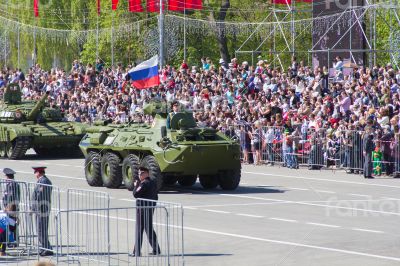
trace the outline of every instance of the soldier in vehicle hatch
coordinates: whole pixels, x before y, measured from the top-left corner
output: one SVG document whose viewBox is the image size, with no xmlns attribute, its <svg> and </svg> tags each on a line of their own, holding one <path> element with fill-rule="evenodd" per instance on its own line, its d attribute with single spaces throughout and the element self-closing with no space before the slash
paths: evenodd
<svg viewBox="0 0 400 266">
<path fill-rule="evenodd" d="M 173 111 L 168 114 L 166 124 L 167 129 L 171 129 L 171 125 L 170 125 L 172 117 L 179 111 L 179 102 L 177 101 L 173 101 L 171 105 Z"/>
</svg>

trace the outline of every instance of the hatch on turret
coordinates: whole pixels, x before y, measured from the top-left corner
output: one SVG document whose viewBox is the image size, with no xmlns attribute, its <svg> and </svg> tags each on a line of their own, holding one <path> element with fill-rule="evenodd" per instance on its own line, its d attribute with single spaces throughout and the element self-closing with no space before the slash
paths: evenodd
<svg viewBox="0 0 400 266">
<path fill-rule="evenodd" d="M 22 100 L 22 96 L 20 88 L 18 84 L 10 83 L 6 88 L 4 93 L 3 98 L 4 103 L 9 104 L 14 104 L 12 105 L 19 104 L 20 104 Z"/>
</svg>

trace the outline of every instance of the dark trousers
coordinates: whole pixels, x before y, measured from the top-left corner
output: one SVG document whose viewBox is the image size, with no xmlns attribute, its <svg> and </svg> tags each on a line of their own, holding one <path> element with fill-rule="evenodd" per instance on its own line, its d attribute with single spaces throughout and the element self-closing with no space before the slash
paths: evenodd
<svg viewBox="0 0 400 266">
<path fill-rule="evenodd" d="M 48 238 L 49 215 L 48 213 L 47 213 L 38 213 L 36 216 L 36 220 L 38 239 L 40 251 L 38 252 L 41 252 L 45 250 L 51 250 L 52 248 Z"/>
<path fill-rule="evenodd" d="M 371 177 L 372 175 L 373 169 L 372 160 L 372 156 L 371 152 L 367 152 L 369 153 L 366 153 L 364 163 L 364 177 Z"/>
<path fill-rule="evenodd" d="M 6 230 L 1 233 L 0 234 L 0 242 L 1 246 L 0 250 L 1 252 L 5 252 L 7 245 L 7 230 Z"/>
<path fill-rule="evenodd" d="M 138 207 L 136 211 L 136 229 L 135 246 L 134 253 L 138 256 L 140 255 L 143 238 L 143 232 L 145 229 L 148 239 L 148 240 L 152 247 L 154 253 L 160 253 L 160 248 L 158 244 L 157 237 L 153 227 L 153 220 L 154 208 L 148 207 Z"/>
<path fill-rule="evenodd" d="M 383 155 L 383 160 L 385 161 L 385 165 L 386 175 L 391 175 L 394 171 L 394 164 L 391 154 L 385 153 Z"/>
</svg>

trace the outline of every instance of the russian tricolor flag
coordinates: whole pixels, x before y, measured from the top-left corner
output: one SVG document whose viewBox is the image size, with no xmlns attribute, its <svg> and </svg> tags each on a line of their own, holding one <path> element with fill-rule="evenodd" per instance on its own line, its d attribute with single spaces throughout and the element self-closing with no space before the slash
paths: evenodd
<svg viewBox="0 0 400 266">
<path fill-rule="evenodd" d="M 141 63 L 135 67 L 133 68 L 128 72 L 134 87 L 138 89 L 144 89 L 149 88 L 160 85 L 160 81 L 158 71 L 158 54 L 150 59 Z"/>
</svg>

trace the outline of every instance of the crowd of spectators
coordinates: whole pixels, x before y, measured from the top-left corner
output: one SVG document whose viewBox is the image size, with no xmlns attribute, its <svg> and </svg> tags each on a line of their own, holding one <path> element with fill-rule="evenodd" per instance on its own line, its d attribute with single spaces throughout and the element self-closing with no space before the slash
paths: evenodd
<svg viewBox="0 0 400 266">
<path fill-rule="evenodd" d="M 305 138 L 310 128 L 314 130 L 325 129 L 328 137 L 333 137 L 338 131 L 371 129 L 376 135 L 398 134 L 400 123 L 400 71 L 394 69 L 389 63 L 385 66 L 376 65 L 372 68 L 353 66 L 348 75 L 344 75 L 344 64 L 339 56 L 333 66 L 334 75 L 330 76 L 326 67 L 312 68 L 293 57 L 291 66 L 287 69 L 276 68 L 261 58 L 254 67 L 247 62 L 240 62 L 235 58 L 228 62 L 221 59 L 215 63 L 209 58 L 202 58 L 198 66 L 190 66 L 184 61 L 177 67 L 167 65 L 159 72 L 161 85 L 145 90 L 138 90 L 132 87 L 126 77 L 131 65 L 125 67 L 120 64 L 110 68 L 106 67 L 98 60 L 95 65 L 85 65 L 75 59 L 70 70 L 56 68 L 46 71 L 38 65 L 31 67 L 25 74 L 20 70 L 3 69 L 0 76 L 0 88 L 11 82 L 19 83 L 22 89 L 23 99 L 34 100 L 45 91 L 50 91 L 50 104 L 59 106 L 64 113 L 66 120 L 90 123 L 98 119 L 109 119 L 116 123 L 125 123 L 129 121 L 151 123 L 151 117 L 144 115 L 142 111 L 143 105 L 153 99 L 163 99 L 169 102 L 179 101 L 184 108 L 193 110 L 195 119 L 200 127 L 212 127 L 232 135 L 232 126 L 243 131 L 242 146 L 244 152 L 244 161 L 248 160 L 248 152 L 254 152 L 257 164 L 260 160 L 261 143 L 268 143 L 268 134 L 260 128 L 267 127 L 283 127 L 286 135 L 298 135 Z"/>
</svg>

